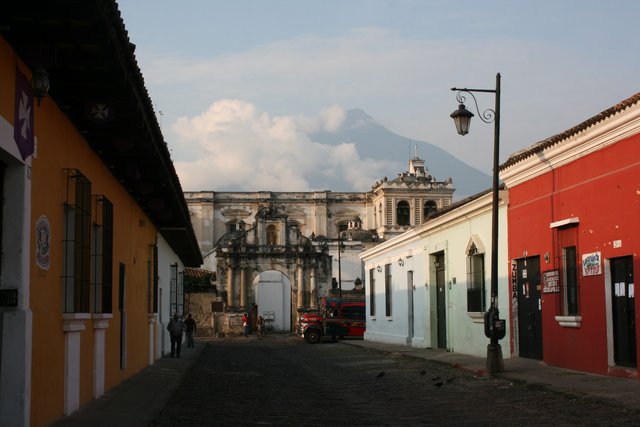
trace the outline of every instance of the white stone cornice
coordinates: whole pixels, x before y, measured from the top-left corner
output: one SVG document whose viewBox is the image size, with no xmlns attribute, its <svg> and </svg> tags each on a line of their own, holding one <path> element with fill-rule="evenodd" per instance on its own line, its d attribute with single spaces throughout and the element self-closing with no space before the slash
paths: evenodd
<svg viewBox="0 0 640 427">
<path fill-rule="evenodd" d="M 490 192 L 476 199 L 469 202 L 438 217 L 431 219 L 426 223 L 416 228 L 410 230 L 361 253 L 359 258 L 364 259 L 373 257 L 382 253 L 386 253 L 389 249 L 417 241 L 423 238 L 427 235 L 446 227 L 451 227 L 459 223 L 470 220 L 469 218 L 478 216 L 490 212 L 492 208 L 492 193 Z M 505 209 L 507 197 L 507 192 L 500 190 L 500 199 L 499 210 Z"/>
<path fill-rule="evenodd" d="M 92 316 L 88 313 L 65 313 L 62 315 L 63 321 L 63 330 L 66 332 L 77 332 L 82 331 L 86 329 L 86 321 Z"/>
<path fill-rule="evenodd" d="M 97 329 L 105 329 L 109 327 L 109 321 L 113 318 L 113 314 L 111 313 L 96 313 L 92 315 L 93 322 L 93 326 L 94 330 Z"/>
<path fill-rule="evenodd" d="M 423 236 L 427 235 L 445 227 L 450 227 L 469 220 L 469 218 L 475 217 L 491 211 L 492 207 L 492 191 L 476 199 L 469 202 L 440 216 L 430 220 L 425 224 L 416 229 L 416 232 Z M 503 209 L 506 205 L 507 197 L 507 192 L 502 189 L 499 193 L 499 211 Z"/>
</svg>

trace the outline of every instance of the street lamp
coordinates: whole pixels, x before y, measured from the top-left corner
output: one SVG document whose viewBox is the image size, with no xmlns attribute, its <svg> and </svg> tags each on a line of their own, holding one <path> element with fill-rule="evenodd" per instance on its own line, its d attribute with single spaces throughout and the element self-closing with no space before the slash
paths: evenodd
<svg viewBox="0 0 640 427">
<path fill-rule="evenodd" d="M 463 106 L 466 99 L 464 94 L 471 95 L 480 119 L 486 123 L 494 123 L 493 183 L 492 190 L 493 195 L 492 204 L 492 238 L 491 261 L 491 295 L 490 308 L 485 314 L 485 334 L 490 340 L 487 349 L 487 355 L 486 368 L 489 375 L 504 371 L 504 367 L 501 347 L 498 341 L 505 336 L 504 320 L 499 319 L 499 313 L 497 301 L 498 295 L 498 215 L 499 193 L 499 144 L 500 122 L 500 87 L 501 77 L 499 72 L 496 76 L 496 89 L 482 89 L 452 88 L 451 91 L 457 91 L 456 99 L 459 103 L 459 108 L 451 114 L 459 134 L 464 135 L 468 134 L 471 118 L 475 116 Z M 495 110 L 488 109 L 481 113 L 476 99 L 472 92 L 495 94 Z"/>
<path fill-rule="evenodd" d="M 345 245 L 341 238 L 341 232 L 338 232 L 338 280 L 339 298 L 343 297 L 342 296 L 341 274 L 341 254 L 345 249 Z"/>
<path fill-rule="evenodd" d="M 42 68 L 38 68 L 33 72 L 32 77 L 32 82 L 33 94 L 37 101 L 37 105 L 40 106 L 42 99 L 48 94 L 50 87 L 49 74 Z"/>
</svg>

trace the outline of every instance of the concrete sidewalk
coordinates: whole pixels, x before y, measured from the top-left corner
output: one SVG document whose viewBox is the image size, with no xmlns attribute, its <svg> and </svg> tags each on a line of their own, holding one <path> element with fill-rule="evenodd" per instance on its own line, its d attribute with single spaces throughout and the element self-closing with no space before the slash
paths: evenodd
<svg viewBox="0 0 640 427">
<path fill-rule="evenodd" d="M 504 359 L 505 371 L 496 375 L 497 378 L 539 386 L 560 393 L 573 395 L 579 398 L 589 398 L 634 411 L 640 411 L 640 381 L 636 378 L 621 378 L 610 376 L 592 374 L 549 366 L 538 360 L 517 357 Z M 394 354 L 423 359 L 446 364 L 472 373 L 478 376 L 486 376 L 485 363 L 486 359 L 478 357 L 455 353 L 439 349 L 418 349 L 400 345 L 378 343 L 361 340 L 343 340 L 342 343 L 371 349 L 389 354 Z"/>
<path fill-rule="evenodd" d="M 182 379 L 195 362 L 205 346 L 204 342 L 196 340 L 194 348 L 189 348 L 183 345 L 180 358 L 163 357 L 137 374 L 108 391 L 101 397 L 88 403 L 72 414 L 53 423 L 49 427 L 146 427 L 155 419 L 179 385 Z"/>
</svg>

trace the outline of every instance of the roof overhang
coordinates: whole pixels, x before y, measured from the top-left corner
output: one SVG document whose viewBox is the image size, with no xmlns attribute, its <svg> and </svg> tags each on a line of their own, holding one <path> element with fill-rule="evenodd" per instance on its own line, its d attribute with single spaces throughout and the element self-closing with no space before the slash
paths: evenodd
<svg viewBox="0 0 640 427">
<path fill-rule="evenodd" d="M 48 96 L 62 110 L 116 178 L 148 216 L 165 239 L 186 265 L 198 266 L 203 263 L 180 183 L 160 128 L 134 54 L 135 47 L 130 41 L 115 0 L 25 0 L 3 2 L 0 6 L 0 35 L 9 43 L 26 66 L 33 70 L 42 67 L 49 73 L 51 86 Z"/>
</svg>

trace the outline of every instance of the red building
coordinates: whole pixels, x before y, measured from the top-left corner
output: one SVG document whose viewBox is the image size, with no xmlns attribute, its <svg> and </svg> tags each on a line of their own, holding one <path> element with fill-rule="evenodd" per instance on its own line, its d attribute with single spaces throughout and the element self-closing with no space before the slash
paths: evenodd
<svg viewBox="0 0 640 427">
<path fill-rule="evenodd" d="M 638 333 L 636 326 L 638 317 L 634 285 L 634 273 L 640 276 L 640 92 L 609 109 L 562 133 L 549 138 L 513 155 L 500 167 L 501 178 L 509 190 L 508 241 L 512 288 L 511 309 L 512 318 L 511 349 L 516 356 L 541 359 L 550 365 L 594 373 L 637 377 Z"/>
</svg>

